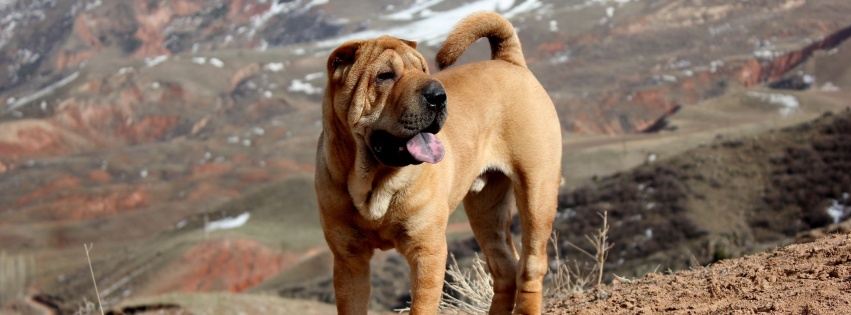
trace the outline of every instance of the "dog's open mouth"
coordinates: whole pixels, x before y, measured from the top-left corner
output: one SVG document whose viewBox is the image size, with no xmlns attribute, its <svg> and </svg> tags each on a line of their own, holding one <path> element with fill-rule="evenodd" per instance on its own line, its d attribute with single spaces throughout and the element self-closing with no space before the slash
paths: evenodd
<svg viewBox="0 0 851 315">
<path fill-rule="evenodd" d="M 443 159 L 445 151 L 442 142 L 432 133 L 423 132 L 416 135 L 414 137 L 407 141 L 406 146 L 409 154 L 417 161 L 431 163 L 433 164 L 439 162 Z"/>
<path fill-rule="evenodd" d="M 408 139 L 396 137 L 385 131 L 375 131 L 370 138 L 370 145 L 373 153 L 377 160 L 382 163 L 389 166 L 403 166 L 413 164 L 419 164 L 424 162 L 433 164 L 441 161 L 445 154 L 444 146 L 434 133 L 428 132 L 421 132 Z"/>
</svg>

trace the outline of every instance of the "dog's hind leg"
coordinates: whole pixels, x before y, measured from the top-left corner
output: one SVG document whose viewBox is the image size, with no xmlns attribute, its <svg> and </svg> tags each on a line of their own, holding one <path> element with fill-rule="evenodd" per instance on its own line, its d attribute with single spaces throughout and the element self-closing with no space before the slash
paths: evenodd
<svg viewBox="0 0 851 315">
<path fill-rule="evenodd" d="M 491 171 L 481 175 L 486 177 L 484 186 L 471 191 L 464 199 L 464 208 L 476 238 L 484 254 L 490 272 L 494 280 L 494 294 L 489 314 L 510 314 L 514 306 L 516 287 L 516 276 L 518 260 L 517 253 L 510 234 L 511 210 L 514 200 L 511 193 L 511 180 L 504 174 L 495 171 Z"/>
<path fill-rule="evenodd" d="M 520 220 L 522 234 L 520 264 L 517 279 L 517 296 L 515 302 L 514 314 L 540 314 L 541 310 L 543 287 L 543 279 L 548 269 L 548 262 L 546 249 L 557 207 L 557 199 L 560 176 L 559 172 L 552 172 L 552 169 L 559 170 L 557 165 L 553 168 L 540 167 L 519 172 L 514 188 Z M 554 160 L 556 164 L 559 160 Z"/>
</svg>

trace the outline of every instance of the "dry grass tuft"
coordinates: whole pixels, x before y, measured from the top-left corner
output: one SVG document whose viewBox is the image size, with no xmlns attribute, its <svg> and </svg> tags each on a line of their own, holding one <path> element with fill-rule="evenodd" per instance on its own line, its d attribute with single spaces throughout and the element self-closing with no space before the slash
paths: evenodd
<svg viewBox="0 0 851 315">
<path fill-rule="evenodd" d="M 551 269 L 551 286 L 546 290 L 545 295 L 549 297 L 564 296 L 579 293 L 583 293 L 588 289 L 593 273 L 583 272 L 578 262 L 574 261 L 572 267 L 567 257 L 563 262 L 559 250 L 558 233 L 553 231 L 550 241 L 553 246 L 555 259 L 554 263 L 555 267 Z"/>
<path fill-rule="evenodd" d="M 458 298 L 446 292 L 443 293 L 443 297 L 440 302 L 440 310 L 451 313 L 458 314 L 487 314 L 493 297 L 493 280 L 488 271 L 486 263 L 476 254 L 470 269 L 462 270 L 452 254 L 452 263 L 446 273 L 451 277 L 452 281 L 446 281 L 445 286 L 459 293 L 462 298 Z"/>
<path fill-rule="evenodd" d="M 84 244 L 85 251 L 93 282 L 95 291 L 97 298 L 98 304 L 100 311 L 101 315 L 104 315 L 104 312 L 102 303 L 99 294 L 94 273 L 89 254 L 90 249 L 93 247 L 93 243 L 88 245 Z M 86 302 L 87 310 L 90 303 L 88 301 L 84 301 Z"/>
<path fill-rule="evenodd" d="M 89 301 L 84 297 L 83 302 L 79 304 L 77 311 L 74 312 L 74 315 L 89 315 L 96 314 L 97 310 L 97 306 L 93 303 Z"/>
<path fill-rule="evenodd" d="M 591 244 L 594 249 L 594 255 L 588 252 L 579 247 L 574 244 L 570 243 L 571 246 L 593 259 L 595 263 L 592 273 L 596 273 L 597 276 L 595 289 L 598 291 L 602 291 L 602 280 L 604 273 L 604 265 L 609 253 L 609 250 L 614 246 L 608 240 L 609 226 L 607 220 L 607 211 L 602 214 L 598 214 L 602 217 L 603 221 L 602 227 L 598 229 L 593 236 L 585 235 L 587 241 Z"/>
<path fill-rule="evenodd" d="M 603 225 L 592 235 L 585 237 L 595 250 L 593 254 L 572 244 L 571 246 L 593 259 L 594 265 L 590 271 L 583 272 L 578 262 L 574 261 L 572 267 L 566 258 L 563 262 L 559 251 L 558 234 L 554 231 L 550 239 L 555 251 L 555 267 L 551 271 L 550 287 L 546 289 L 545 295 L 552 297 L 588 292 L 593 284 L 596 291 L 602 294 L 602 282 L 604 271 L 604 264 L 613 245 L 608 241 L 609 226 L 606 212 L 600 214 L 603 219 Z M 458 298 L 445 292 L 440 303 L 440 310 L 449 314 L 487 314 L 490 306 L 493 294 L 493 281 L 487 270 L 487 264 L 476 255 L 470 269 L 461 269 L 453 254 L 451 263 L 447 272 L 451 279 L 445 282 L 445 286 L 457 292 L 462 298 Z M 396 310 L 403 312 L 409 309 Z"/>
</svg>

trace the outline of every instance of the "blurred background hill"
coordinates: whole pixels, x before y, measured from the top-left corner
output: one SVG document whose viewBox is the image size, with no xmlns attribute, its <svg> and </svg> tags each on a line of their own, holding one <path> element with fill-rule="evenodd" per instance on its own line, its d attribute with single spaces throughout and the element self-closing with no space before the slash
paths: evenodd
<svg viewBox="0 0 851 315">
<path fill-rule="evenodd" d="M 582 245 L 584 235 L 599 224 L 597 212 L 609 211 L 615 246 L 608 267 L 619 275 L 639 276 L 658 268 L 680 269 L 744 255 L 797 240 L 817 229 L 843 223 L 851 213 L 851 118 L 847 111 L 851 97 L 851 2 L 840 0 L 472 0 L 341 1 L 333 0 L 0 0 L 0 313 L 37 313 L 44 309 L 70 314 L 95 297 L 82 244 L 93 243 L 92 261 L 102 298 L 111 308 L 139 304 L 163 306 L 185 298 L 155 299 L 162 294 L 228 292 L 250 304 L 333 302 L 329 259 L 318 222 L 312 179 L 315 145 L 321 127 L 320 104 L 325 83 L 324 63 L 330 50 L 347 40 L 387 34 L 420 42 L 419 50 L 430 61 L 454 23 L 473 11 L 496 10 L 510 19 L 517 29 L 527 61 L 556 104 L 564 132 L 563 190 L 556 227 L 564 241 Z M 374 258 L 373 310 L 404 307 L 408 299 L 407 266 L 397 254 L 387 251 Z M 462 260 L 477 248 L 460 210 L 449 225 L 450 249 Z M 487 43 L 479 42 L 462 58 L 462 63 L 489 58 Z M 325 304 L 305 304 L 304 308 L 327 312 Z M 193 300 L 218 299 L 216 294 L 193 296 Z M 562 252 L 579 258 L 565 242 Z"/>
</svg>

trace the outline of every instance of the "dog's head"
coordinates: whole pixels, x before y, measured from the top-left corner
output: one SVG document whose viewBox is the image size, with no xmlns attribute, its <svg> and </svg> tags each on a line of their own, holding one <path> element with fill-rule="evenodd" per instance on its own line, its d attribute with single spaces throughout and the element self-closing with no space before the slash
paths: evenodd
<svg viewBox="0 0 851 315">
<path fill-rule="evenodd" d="M 435 136 L 441 129 L 447 117 L 446 94 L 442 84 L 430 76 L 426 61 L 416 50 L 416 43 L 387 36 L 383 36 L 374 40 L 348 42 L 339 47 L 328 57 L 327 68 L 329 81 L 326 90 L 324 110 L 333 112 L 335 122 L 324 122 L 343 124 L 359 147 L 357 152 L 367 151 L 372 158 L 384 165 L 398 167 L 425 162 L 436 163 L 442 159 L 444 151 L 441 141 Z"/>
</svg>

